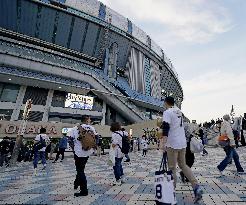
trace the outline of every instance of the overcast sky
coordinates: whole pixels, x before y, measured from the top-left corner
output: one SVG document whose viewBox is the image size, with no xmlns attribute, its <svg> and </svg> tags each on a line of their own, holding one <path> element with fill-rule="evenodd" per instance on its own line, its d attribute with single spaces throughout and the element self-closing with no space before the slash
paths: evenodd
<svg viewBox="0 0 246 205">
<path fill-rule="evenodd" d="M 103 3 L 131 20 L 138 26 L 150 35 L 153 40 L 157 42 L 172 61 L 174 66 L 178 73 L 184 92 L 184 100 L 182 109 L 187 116 L 191 119 L 195 119 L 200 122 L 217 118 L 230 111 L 232 105 L 234 105 L 236 114 L 239 115 L 246 112 L 246 0 L 102 0 Z"/>
</svg>

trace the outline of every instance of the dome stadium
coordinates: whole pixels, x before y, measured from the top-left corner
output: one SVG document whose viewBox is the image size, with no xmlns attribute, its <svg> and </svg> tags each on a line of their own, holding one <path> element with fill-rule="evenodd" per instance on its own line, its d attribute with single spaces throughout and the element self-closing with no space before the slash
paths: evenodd
<svg viewBox="0 0 246 205">
<path fill-rule="evenodd" d="M 94 124 L 109 125 L 114 121 L 118 121 L 125 125 L 136 123 L 156 118 L 163 110 L 163 99 L 167 96 L 174 96 L 177 106 L 181 107 L 183 99 L 183 91 L 177 74 L 170 60 L 163 49 L 159 46 L 142 30 L 129 19 L 119 14 L 102 3 L 95 0 L 1 0 L 0 5 L 0 119 L 11 122 L 21 120 L 25 104 L 28 99 L 32 99 L 32 107 L 28 120 L 35 122 L 57 122 L 74 124 L 80 122 L 81 115 L 90 115 Z"/>
</svg>

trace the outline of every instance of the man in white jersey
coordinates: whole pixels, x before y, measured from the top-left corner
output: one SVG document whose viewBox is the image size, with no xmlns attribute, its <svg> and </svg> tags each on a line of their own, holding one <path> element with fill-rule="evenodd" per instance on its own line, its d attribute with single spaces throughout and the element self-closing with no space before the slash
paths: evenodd
<svg viewBox="0 0 246 205">
<path fill-rule="evenodd" d="M 81 142 L 79 138 L 79 132 L 78 127 L 76 126 L 69 131 L 67 135 L 73 142 L 74 146 L 73 151 L 74 149 L 74 156 L 76 169 L 77 173 L 76 178 L 74 182 L 74 189 L 77 189 L 80 185 L 80 191 L 81 192 L 73 194 L 77 197 L 80 196 L 88 196 L 87 181 L 84 171 L 87 161 L 89 157 L 93 152 L 93 148 L 87 151 L 83 150 Z M 90 125 L 91 121 L 90 116 L 83 116 L 82 119 L 82 124 L 77 126 L 80 126 L 84 129 L 92 131 L 95 135 L 97 135 L 96 131 L 94 127 Z"/>
<path fill-rule="evenodd" d="M 186 164 L 185 156 L 186 152 L 186 146 L 187 146 L 184 128 L 183 115 L 180 109 L 174 106 L 175 102 L 173 97 L 167 97 L 165 100 L 165 106 L 167 109 L 163 114 L 163 127 L 164 151 L 167 151 L 168 161 L 168 166 L 170 170 L 172 170 L 174 177 L 174 184 L 176 188 L 177 177 L 176 174 L 176 167 L 177 163 L 183 173 L 188 179 L 191 183 L 194 191 L 195 197 L 195 201 L 196 203 L 201 200 L 203 191 L 198 184 L 198 182 L 194 176 L 190 168 Z"/>
</svg>

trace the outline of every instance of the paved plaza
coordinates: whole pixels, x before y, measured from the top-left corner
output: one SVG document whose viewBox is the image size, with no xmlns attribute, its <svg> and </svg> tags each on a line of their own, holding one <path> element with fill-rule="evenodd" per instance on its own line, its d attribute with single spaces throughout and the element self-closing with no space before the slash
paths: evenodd
<svg viewBox="0 0 246 205">
<path fill-rule="evenodd" d="M 74 162 L 72 156 L 66 158 L 63 163 L 58 162 L 57 164 L 48 163 L 47 172 L 39 172 L 38 176 L 33 176 L 33 171 L 32 164 L 28 162 L 22 163 L 17 169 L 7 169 L 0 174 L 0 204 L 70 204 L 93 205 L 150 205 L 155 204 L 154 199 L 154 191 L 153 187 L 154 173 L 158 168 L 161 160 L 161 153 L 153 150 L 148 152 L 147 158 L 142 157 L 140 153 L 131 153 L 132 163 L 124 163 L 124 170 L 126 177 L 126 183 L 120 186 L 113 186 L 112 183 L 114 179 L 112 168 L 107 165 L 107 155 L 100 158 L 95 156 L 90 157 L 86 169 L 89 191 L 89 196 L 74 198 L 73 183 L 75 176 Z M 216 170 L 216 165 L 224 156 L 223 150 L 219 148 L 208 148 L 209 155 L 205 157 L 197 154 L 195 164 L 193 170 L 203 188 L 205 193 L 203 199 L 200 204 L 213 205 L 246 205 L 246 175 L 237 175 L 236 170 L 234 165 L 230 165 L 224 172 L 225 176 L 220 176 Z M 193 204 L 193 192 L 188 183 L 184 184 L 180 180 L 176 189 L 177 195 L 178 205 L 187 204 Z M 243 167 L 245 168 L 246 155 L 245 148 L 238 149 Z M 40 170 L 43 167 L 39 165 Z"/>
</svg>

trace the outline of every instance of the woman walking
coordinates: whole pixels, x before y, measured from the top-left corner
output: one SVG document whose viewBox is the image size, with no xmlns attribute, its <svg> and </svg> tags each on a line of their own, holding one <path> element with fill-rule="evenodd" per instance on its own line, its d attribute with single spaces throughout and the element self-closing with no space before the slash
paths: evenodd
<svg viewBox="0 0 246 205">
<path fill-rule="evenodd" d="M 115 163 L 113 167 L 116 181 L 114 184 L 115 185 L 121 185 L 123 182 L 124 184 L 124 175 L 123 171 L 122 162 L 124 155 L 122 152 L 122 148 L 123 142 L 122 144 L 122 139 L 124 135 L 123 131 L 121 129 L 121 124 L 117 122 L 112 123 L 112 124 L 110 129 L 112 133 L 112 142 L 111 146 L 114 148 L 115 156 Z"/>
</svg>

